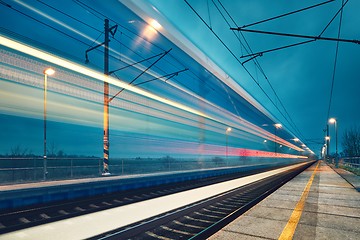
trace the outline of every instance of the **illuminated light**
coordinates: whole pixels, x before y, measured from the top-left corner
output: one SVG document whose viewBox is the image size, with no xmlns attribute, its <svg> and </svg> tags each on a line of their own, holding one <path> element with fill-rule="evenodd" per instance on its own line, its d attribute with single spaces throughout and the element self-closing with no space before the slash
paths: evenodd
<svg viewBox="0 0 360 240">
<path fill-rule="evenodd" d="M 53 75 L 55 72 L 55 70 L 51 68 L 47 68 L 44 70 L 44 74 L 49 75 Z"/>
<path fill-rule="evenodd" d="M 149 98 L 158 102 L 168 105 L 195 115 L 209 119 L 216 122 L 220 129 L 215 132 L 223 132 L 220 128 L 220 124 L 225 125 L 230 125 L 236 123 L 236 129 L 243 130 L 250 134 L 253 134 L 261 138 L 266 138 L 268 139 L 273 138 L 273 134 L 270 133 L 252 123 L 245 120 L 226 110 L 214 105 L 192 93 L 186 92 L 187 94 L 191 94 L 191 96 L 202 100 L 206 103 L 212 106 L 211 111 L 211 116 L 195 109 L 179 103 L 174 100 L 167 99 L 128 84 L 112 77 L 105 78 L 104 74 L 62 58 L 53 55 L 46 52 L 7 38 L 0 35 L 0 43 L 5 46 L 15 50 L 37 58 L 65 68 L 96 80 L 106 81 L 115 86 L 126 89 L 133 94 L 137 94 L 145 98 Z M 276 142 L 277 142 L 290 147 L 298 151 L 302 151 L 304 150 L 280 138 L 277 138 Z M 181 115 L 181 113 L 176 113 L 177 115 Z M 82 83 L 81 86 L 85 86 Z M 173 108 L 171 112 L 175 110 Z"/>
<path fill-rule="evenodd" d="M 212 156 L 213 155 L 220 156 L 224 156 L 224 146 L 208 144 L 203 144 L 201 147 L 201 152 L 199 152 L 200 149 L 198 148 L 197 143 L 191 142 L 181 142 L 181 144 L 173 143 L 169 145 L 165 145 L 162 143 L 152 149 L 157 152 L 165 152 L 170 151 L 174 153 L 183 154 L 187 155 L 188 154 L 201 153 L 199 154 Z M 282 158 L 301 159 L 299 158 L 305 159 L 309 157 L 305 156 L 281 153 L 277 153 L 265 151 L 251 149 L 228 147 L 228 156 L 248 157 L 271 158 Z"/>
<path fill-rule="evenodd" d="M 141 89 L 130 85 L 129 84 L 111 77 L 107 77 L 102 73 L 96 71 L 85 67 L 79 64 L 74 63 L 65 59 L 55 56 L 45 52 L 12 40 L 2 36 L 0 36 L 0 42 L 2 45 L 10 48 L 38 58 L 65 68 L 82 74 L 95 79 L 108 82 L 108 83 L 138 94 L 166 104 L 200 116 L 213 120 L 216 120 L 201 112 L 186 106 L 179 103 L 174 102 Z"/>
<path fill-rule="evenodd" d="M 169 40 L 173 42 L 181 49 L 210 72 L 221 81 L 228 86 L 252 105 L 265 115 L 272 119 L 272 115 L 261 105 L 248 93 L 233 79 L 227 74 L 214 62 L 208 58 L 206 54 L 191 42 L 176 28 L 170 25 L 167 25 L 167 31 L 162 32 Z M 148 16 L 143 11 L 136 9 L 135 12 L 145 20 Z M 131 9 L 134 9 L 134 6 L 128 1 L 123 2 Z M 162 17 L 158 19 L 163 19 Z M 297 151 L 302 151 L 301 149 Z"/>
<path fill-rule="evenodd" d="M 266 139 L 262 142 L 266 143 L 268 141 Z"/>
<path fill-rule="evenodd" d="M 144 29 L 142 33 L 142 37 L 146 38 L 149 41 L 153 40 L 157 35 L 158 33 L 158 29 L 159 31 L 162 27 L 156 20 L 152 19 L 149 22 L 149 23 Z"/>
<path fill-rule="evenodd" d="M 278 129 L 282 128 L 282 124 L 278 123 L 274 124 L 274 126 Z"/>
<path fill-rule="evenodd" d="M 156 30 L 160 30 L 162 27 L 159 22 L 154 19 L 153 18 L 150 22 L 150 25 Z"/>
<path fill-rule="evenodd" d="M 327 136 L 326 135 L 325 140 L 330 140 L 330 138 L 331 137 Z"/>
<path fill-rule="evenodd" d="M 228 133 L 232 131 L 232 129 L 233 128 L 229 127 L 226 129 L 226 133 Z"/>
<path fill-rule="evenodd" d="M 154 6 L 152 6 L 152 10 L 153 8 L 156 12 L 160 13 L 158 9 Z"/>
<path fill-rule="evenodd" d="M 329 121 L 329 123 L 333 124 L 336 123 L 336 119 L 334 118 L 330 118 Z"/>
<path fill-rule="evenodd" d="M 278 146 L 281 148 L 282 148 L 282 145 Z"/>
<path fill-rule="evenodd" d="M 149 99 L 140 95 L 135 96 L 131 91 L 125 91 L 118 99 L 114 99 L 113 106 L 133 112 L 141 114 L 150 110 L 144 105 L 150 104 L 152 109 L 148 114 L 155 117 L 195 127 L 199 126 L 197 122 L 198 118 L 190 113 L 184 112 L 178 109 L 174 109 L 160 102 L 154 101 L 149 104 Z M 70 96 L 77 97 L 81 96 L 82 99 L 98 102 L 102 101 L 102 85 L 99 83 L 84 76 L 73 73 L 66 72 L 60 69 L 57 73 L 58 77 L 62 82 L 56 81 L 52 83 L 51 91 Z M 33 86 L 40 86 L 38 83 L 38 78 L 36 74 L 29 75 L 28 73 L 18 72 L 17 68 L 5 66 L 0 63 L 0 68 L 4 78 L 12 76 L 15 72 L 20 81 L 15 81 L 23 84 Z M 6 52 L 0 51 L 4 55 L 0 55 L 0 61 L 11 64 L 13 62 L 19 63 L 20 65 L 24 64 L 27 70 L 35 69 L 43 64 L 39 62 L 31 62 L 29 58 L 23 56 L 19 59 L 14 58 L 14 56 L 6 54 Z M 237 116 L 232 117 L 231 112 L 229 116 L 225 110 L 218 108 L 215 104 L 210 107 L 214 107 L 216 112 L 215 113 L 213 108 L 212 114 L 223 116 L 227 116 L 229 122 L 239 122 Z M 219 122 L 208 122 L 206 129 L 214 132 L 221 133 L 223 132 L 223 125 Z M 257 143 L 257 139 L 248 132 L 242 132 L 234 135 L 236 137 L 249 140 Z M 240 119 L 242 123 L 247 125 L 248 130 L 252 128 L 252 125 Z M 254 135 L 258 135 L 260 134 L 254 131 Z M 96 119 L 90 120 L 95 123 Z M 59 119 L 63 117 L 56 115 Z M 93 92 L 87 92 L 91 89 Z M 124 99 L 127 103 L 124 105 Z M 57 110 L 61 108 L 53 108 Z"/>
<path fill-rule="evenodd" d="M 292 139 L 296 142 L 297 142 L 301 141 L 297 138 Z"/>
</svg>

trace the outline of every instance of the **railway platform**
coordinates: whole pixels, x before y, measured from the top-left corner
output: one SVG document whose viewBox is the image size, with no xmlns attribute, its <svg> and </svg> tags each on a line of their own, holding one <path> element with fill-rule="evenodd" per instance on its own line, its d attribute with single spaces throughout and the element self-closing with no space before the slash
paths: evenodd
<svg viewBox="0 0 360 240">
<path fill-rule="evenodd" d="M 260 164 L 256 165 L 248 165 L 244 166 L 214 169 L 193 170 L 173 172 L 163 172 L 143 174 L 125 175 L 114 175 L 105 177 L 61 180 L 55 181 L 47 181 L 28 183 L 13 184 L 7 185 L 0 185 L 0 211 L 4 209 L 13 209 L 26 206 L 40 204 L 45 204 L 57 201 L 63 201 L 94 196 L 104 194 L 160 185 L 163 184 L 177 183 L 190 180 L 196 180 L 229 174 L 251 171 L 273 167 L 281 167 L 281 164 Z"/>
<path fill-rule="evenodd" d="M 319 161 L 293 179 L 241 216 L 222 229 L 210 238 L 211 240 L 242 239 L 359 239 L 360 233 L 360 192 L 356 190 L 359 185 L 359 178 L 340 170 L 337 172 L 324 162 Z M 346 174 L 344 178 L 339 174 Z"/>
</svg>

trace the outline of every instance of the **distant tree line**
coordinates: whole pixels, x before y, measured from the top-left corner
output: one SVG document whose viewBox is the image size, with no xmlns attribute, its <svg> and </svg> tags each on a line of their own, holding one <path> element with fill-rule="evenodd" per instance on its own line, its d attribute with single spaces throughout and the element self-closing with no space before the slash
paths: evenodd
<svg viewBox="0 0 360 240">
<path fill-rule="evenodd" d="M 10 148 L 10 153 L 6 154 L 0 155 L 0 157 L 21 158 L 39 157 L 43 157 L 42 155 L 38 155 L 33 153 L 33 151 L 27 148 L 23 147 L 19 144 L 15 146 Z M 88 156 L 72 154 L 67 154 L 62 150 L 57 150 L 56 145 L 52 142 L 49 146 L 47 150 L 47 157 L 50 158 L 98 158 L 94 156 Z"/>
<path fill-rule="evenodd" d="M 358 127 L 354 127 L 350 129 L 347 129 L 344 133 L 342 137 L 342 142 L 343 154 L 341 155 L 348 157 L 360 157 L 360 128 Z"/>
</svg>

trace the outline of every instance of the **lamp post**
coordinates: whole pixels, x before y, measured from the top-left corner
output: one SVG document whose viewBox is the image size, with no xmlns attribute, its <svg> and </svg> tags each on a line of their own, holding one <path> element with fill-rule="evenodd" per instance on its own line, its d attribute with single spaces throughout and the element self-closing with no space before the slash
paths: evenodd
<svg viewBox="0 0 360 240">
<path fill-rule="evenodd" d="M 336 146 L 336 150 L 335 163 L 335 167 L 338 167 L 338 131 L 337 120 L 334 118 L 330 118 L 329 121 L 329 123 L 334 124 L 335 130 L 335 134 L 336 134 L 335 138 Z"/>
<path fill-rule="evenodd" d="M 47 108 L 46 110 L 47 102 L 47 77 L 54 74 L 55 72 L 55 70 L 51 68 L 46 68 L 43 73 L 44 75 L 44 114 L 44 146 L 43 165 L 43 177 L 44 181 L 46 180 L 47 176 L 47 158 L 46 141 L 46 118 Z"/>
<path fill-rule="evenodd" d="M 231 127 L 228 127 L 226 130 L 226 155 L 227 163 L 226 161 L 227 164 L 225 165 L 228 165 L 228 134 L 232 131 Z"/>
<path fill-rule="evenodd" d="M 274 140 L 275 150 L 275 157 L 277 154 L 277 144 L 276 146 L 277 131 L 278 129 L 282 128 L 282 124 L 278 123 L 276 123 L 275 125 L 274 123 L 275 131 L 275 136 Z"/>
<path fill-rule="evenodd" d="M 325 136 L 325 144 L 326 150 L 325 148 L 326 157 L 325 159 L 328 163 L 329 161 L 329 150 L 330 140 L 330 136 Z"/>
</svg>

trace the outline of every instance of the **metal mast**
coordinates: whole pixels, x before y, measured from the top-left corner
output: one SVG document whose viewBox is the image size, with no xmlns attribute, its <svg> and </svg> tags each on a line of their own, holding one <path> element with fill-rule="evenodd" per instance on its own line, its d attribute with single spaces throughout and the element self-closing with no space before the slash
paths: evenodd
<svg viewBox="0 0 360 240">
<path fill-rule="evenodd" d="M 105 18 L 105 27 L 104 34 L 105 32 L 104 51 L 104 78 L 105 76 L 104 83 L 104 113 L 103 132 L 104 136 L 103 137 L 103 174 L 109 174 L 109 120 L 109 82 L 108 84 L 109 69 L 109 20 Z"/>
</svg>

